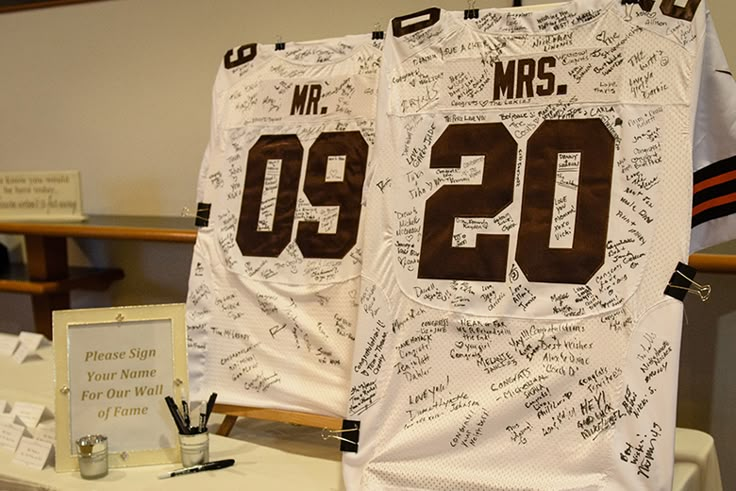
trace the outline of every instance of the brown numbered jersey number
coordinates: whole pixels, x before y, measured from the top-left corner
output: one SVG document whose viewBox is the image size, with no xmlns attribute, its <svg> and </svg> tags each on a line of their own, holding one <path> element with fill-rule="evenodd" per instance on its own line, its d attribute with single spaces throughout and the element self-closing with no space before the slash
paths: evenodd
<svg viewBox="0 0 736 491">
<path fill-rule="evenodd" d="M 665 15 L 674 18 L 690 22 L 692 21 L 701 2 L 701 0 L 688 0 L 684 6 L 679 6 L 675 4 L 677 0 L 662 0 L 660 7 L 661 12 Z M 655 4 L 654 0 L 641 0 L 639 3 L 640 7 L 645 11 L 650 12 Z"/>
<path fill-rule="evenodd" d="M 335 233 L 319 233 L 319 221 L 303 220 L 298 224 L 296 243 L 305 258 L 341 259 L 356 245 L 359 226 L 363 185 L 367 163 L 368 145 L 359 131 L 346 132 L 325 132 L 318 137 L 309 149 L 304 187 L 303 191 L 312 206 L 339 207 Z M 250 150 L 248 156 L 244 190 L 237 233 L 237 242 L 243 256 L 278 257 L 291 241 L 297 203 L 299 183 L 304 149 L 296 135 L 265 135 L 260 137 Z M 342 179 L 328 178 L 328 163 L 331 157 L 336 157 L 340 163 L 337 168 L 342 170 Z M 273 211 L 270 227 L 260 224 L 262 218 L 261 208 L 270 206 Z M 280 162 L 278 177 L 266 175 L 270 162 Z M 269 187 L 277 189 L 274 204 L 264 200 L 264 193 Z"/>
<path fill-rule="evenodd" d="M 432 147 L 430 158 L 430 168 L 460 168 L 462 156 L 481 156 L 485 159 L 481 185 L 455 185 L 443 186 L 426 201 L 418 276 L 422 278 L 457 279 L 488 281 L 505 281 L 507 256 L 497 252 L 509 250 L 509 235 L 482 234 L 477 236 L 475 248 L 451 247 L 455 218 L 462 217 L 493 218 L 512 202 L 516 159 L 517 143 L 502 123 L 485 124 L 456 124 L 448 126 Z"/>
<path fill-rule="evenodd" d="M 552 120 L 542 123 L 528 140 L 521 213 L 515 259 L 529 281 L 580 284 L 586 283 L 604 262 L 614 154 L 614 137 L 599 119 L 575 120 Z M 495 218 L 512 202 L 518 144 L 502 123 L 450 124 L 431 148 L 430 168 L 459 168 L 462 156 L 482 156 L 485 161 L 481 185 L 445 185 L 438 190 L 426 201 L 418 274 L 418 278 L 505 282 L 510 237 L 505 234 L 477 234 L 475 247 L 454 247 L 452 243 L 455 218 Z M 549 244 L 553 221 L 553 210 L 559 153 L 579 153 L 579 172 L 573 245 L 568 248 L 551 248 Z"/>
</svg>

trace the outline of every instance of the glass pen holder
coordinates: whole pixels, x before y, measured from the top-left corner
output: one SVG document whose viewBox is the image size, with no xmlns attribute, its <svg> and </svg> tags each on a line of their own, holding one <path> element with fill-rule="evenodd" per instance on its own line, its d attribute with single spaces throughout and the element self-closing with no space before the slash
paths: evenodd
<svg viewBox="0 0 736 491">
<path fill-rule="evenodd" d="M 108 474 L 108 444 L 107 437 L 102 435 L 87 435 L 80 438 L 76 441 L 79 452 L 79 468 L 81 477 L 85 479 L 95 479 L 103 477 Z"/>
<path fill-rule="evenodd" d="M 205 463 L 209 461 L 209 434 L 206 430 L 202 432 L 190 434 L 179 434 L 179 439 L 181 458 L 182 467 L 188 467 Z"/>
</svg>

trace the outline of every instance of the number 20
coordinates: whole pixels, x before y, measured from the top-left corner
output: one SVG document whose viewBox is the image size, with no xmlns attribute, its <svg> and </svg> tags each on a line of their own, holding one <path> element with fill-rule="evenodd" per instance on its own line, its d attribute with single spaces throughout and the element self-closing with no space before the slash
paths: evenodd
<svg viewBox="0 0 736 491">
<path fill-rule="evenodd" d="M 344 257 L 356 243 L 360 218 L 362 193 L 367 163 L 368 145 L 358 130 L 346 132 L 325 132 L 319 135 L 309 149 L 306 173 L 303 191 L 313 206 L 339 206 L 336 232 L 332 234 L 318 233 L 319 222 L 304 220 L 297 225 L 296 243 L 305 258 L 339 259 Z M 245 183 L 237 232 L 237 243 L 244 256 L 278 257 L 291 241 L 304 150 L 297 136 L 291 135 L 262 135 L 249 151 L 246 170 Z M 271 230 L 258 230 L 260 210 L 262 205 L 268 160 L 281 160 L 273 222 Z M 343 181 L 327 181 L 327 164 L 329 156 L 344 156 Z"/>
<path fill-rule="evenodd" d="M 575 120 L 549 120 L 542 123 L 528 140 L 518 236 L 515 259 L 529 281 L 580 284 L 586 283 L 604 262 L 614 153 L 614 138 L 600 119 L 579 119 Z M 484 166 L 481 185 L 446 185 L 437 190 L 426 202 L 418 272 L 418 278 L 505 282 L 510 237 L 505 234 L 477 234 L 475 248 L 452 246 L 453 229 L 456 217 L 494 218 L 512 203 L 518 144 L 502 123 L 450 124 L 433 145 L 430 156 L 430 168 L 460 168 L 462 156 L 484 156 Z M 578 191 L 572 248 L 549 248 L 549 240 L 552 224 L 558 153 L 580 153 Z"/>
</svg>

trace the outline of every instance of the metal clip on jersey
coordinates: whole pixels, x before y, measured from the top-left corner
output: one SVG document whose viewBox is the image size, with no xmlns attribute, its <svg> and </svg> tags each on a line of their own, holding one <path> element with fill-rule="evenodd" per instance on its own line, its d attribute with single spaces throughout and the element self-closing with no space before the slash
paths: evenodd
<svg viewBox="0 0 736 491">
<path fill-rule="evenodd" d="M 336 439 L 341 441 L 340 450 L 344 452 L 352 452 L 357 453 L 358 449 L 359 438 L 360 422 L 353 420 L 343 420 L 342 429 L 333 429 L 323 428 L 321 434 L 322 440 Z M 350 433 L 349 439 L 339 435 Z"/>
<path fill-rule="evenodd" d="M 374 25 L 372 33 L 372 40 L 380 40 L 384 39 L 384 32 L 381 28 L 381 26 L 377 21 Z"/>
<path fill-rule="evenodd" d="M 680 262 L 672 276 L 665 290 L 665 294 L 682 301 L 688 293 L 698 295 L 703 302 L 707 301 L 710 297 L 712 289 L 709 284 L 701 285 L 694 280 L 697 271 L 693 268 Z"/>
<path fill-rule="evenodd" d="M 195 227 L 204 227 L 208 226 L 210 216 L 211 204 L 209 203 L 203 203 L 201 202 L 197 204 L 197 209 L 196 213 L 192 213 L 188 207 L 183 207 L 181 212 L 181 216 L 186 217 L 191 217 L 195 218 Z"/>
<path fill-rule="evenodd" d="M 472 19 L 478 19 L 479 15 L 479 11 L 475 6 L 475 0 L 468 0 L 468 8 L 464 10 L 464 18 L 465 20 Z"/>
</svg>

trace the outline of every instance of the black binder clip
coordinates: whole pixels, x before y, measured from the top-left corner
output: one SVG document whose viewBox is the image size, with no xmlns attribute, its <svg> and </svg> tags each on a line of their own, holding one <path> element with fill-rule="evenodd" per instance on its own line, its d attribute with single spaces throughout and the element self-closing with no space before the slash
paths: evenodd
<svg viewBox="0 0 736 491">
<path fill-rule="evenodd" d="M 707 301 L 710 297 L 712 289 L 710 285 L 702 285 L 694 281 L 697 271 L 693 268 L 678 261 L 678 265 L 669 282 L 665 290 L 665 294 L 679 300 L 683 301 L 685 297 L 688 293 L 698 295 L 703 302 Z"/>
<path fill-rule="evenodd" d="M 211 207 L 211 203 L 203 203 L 201 202 L 197 204 L 197 210 L 195 214 L 192 214 L 189 208 L 185 206 L 182 210 L 181 216 L 186 217 L 195 217 L 195 227 L 204 227 L 208 226 L 209 222 Z"/>
<path fill-rule="evenodd" d="M 197 206 L 197 210 L 195 218 L 195 226 L 200 227 L 204 227 L 208 226 L 209 222 L 211 207 L 211 203 L 204 203 L 200 202 Z"/>
<path fill-rule="evenodd" d="M 280 50 L 284 50 L 285 48 L 285 42 L 283 42 L 281 36 L 278 36 L 277 41 L 275 44 L 275 50 L 279 51 Z"/>
<path fill-rule="evenodd" d="M 325 428 L 323 428 L 321 436 L 323 440 L 333 438 L 341 441 L 340 446 L 340 451 L 357 453 L 358 451 L 359 436 L 360 422 L 353 420 L 343 420 L 342 429 L 336 430 Z M 346 438 L 340 435 L 348 433 L 350 438 Z"/>
<path fill-rule="evenodd" d="M 466 9 L 464 12 L 464 18 L 465 20 L 472 19 L 477 19 L 479 16 L 479 10 L 477 9 Z"/>
<path fill-rule="evenodd" d="M 472 19 L 478 19 L 479 17 L 479 11 L 475 6 L 475 0 L 469 0 L 468 3 L 468 8 L 464 10 L 464 18 L 465 20 Z"/>
<path fill-rule="evenodd" d="M 10 269 L 10 263 L 8 250 L 6 246 L 0 243 L 0 273 L 7 273 Z"/>
<path fill-rule="evenodd" d="M 377 21 L 374 25 L 372 33 L 372 40 L 380 40 L 384 39 L 384 32 L 381 28 L 380 24 Z"/>
<path fill-rule="evenodd" d="M 644 11 L 649 12 L 651 11 L 654 5 L 654 0 L 621 0 L 621 5 L 639 5 Z"/>
</svg>

